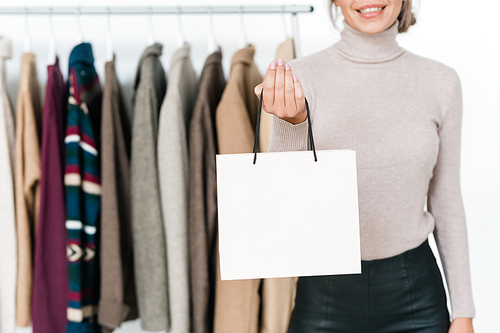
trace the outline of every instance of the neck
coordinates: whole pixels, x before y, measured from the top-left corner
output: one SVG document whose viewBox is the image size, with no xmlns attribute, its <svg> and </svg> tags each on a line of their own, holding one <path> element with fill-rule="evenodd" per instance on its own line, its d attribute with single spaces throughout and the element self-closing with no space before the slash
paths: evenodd
<svg viewBox="0 0 500 333">
<path fill-rule="evenodd" d="M 396 41 L 396 37 L 398 33 L 398 28 L 399 22 L 397 19 L 390 27 L 383 31 L 372 34 L 362 32 L 352 27 L 343 19 L 344 28 L 340 34 L 341 39 L 331 47 L 339 54 L 350 61 L 361 63 L 379 63 L 388 61 L 394 59 L 403 53 L 404 49 L 400 47 Z"/>
</svg>

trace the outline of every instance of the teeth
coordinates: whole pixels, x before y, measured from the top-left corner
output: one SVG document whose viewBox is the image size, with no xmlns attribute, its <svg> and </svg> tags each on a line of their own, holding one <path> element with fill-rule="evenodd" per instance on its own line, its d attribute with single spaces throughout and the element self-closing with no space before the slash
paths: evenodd
<svg viewBox="0 0 500 333">
<path fill-rule="evenodd" d="M 359 11 L 362 13 L 371 12 L 375 12 L 379 11 L 383 9 L 382 7 L 374 7 L 370 8 L 366 8 L 362 10 Z"/>
</svg>

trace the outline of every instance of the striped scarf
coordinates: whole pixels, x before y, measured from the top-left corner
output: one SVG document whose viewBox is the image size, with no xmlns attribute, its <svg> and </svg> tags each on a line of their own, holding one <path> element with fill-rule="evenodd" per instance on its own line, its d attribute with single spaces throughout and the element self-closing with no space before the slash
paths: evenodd
<svg viewBox="0 0 500 333">
<path fill-rule="evenodd" d="M 67 122 L 65 142 L 66 152 L 64 181 L 66 193 L 67 217 L 66 225 L 67 233 L 67 254 L 69 283 L 67 317 L 69 322 L 67 328 L 67 333 L 80 332 L 100 332 L 100 328 L 95 317 L 97 309 L 99 286 L 98 262 L 96 256 L 96 245 L 100 207 L 101 192 L 100 183 L 100 165 L 98 147 L 98 138 L 100 123 L 95 123 L 100 119 L 101 91 L 97 74 L 93 65 L 93 58 L 91 44 L 83 43 L 75 47 L 70 56 L 68 82 L 69 89 Z"/>
</svg>

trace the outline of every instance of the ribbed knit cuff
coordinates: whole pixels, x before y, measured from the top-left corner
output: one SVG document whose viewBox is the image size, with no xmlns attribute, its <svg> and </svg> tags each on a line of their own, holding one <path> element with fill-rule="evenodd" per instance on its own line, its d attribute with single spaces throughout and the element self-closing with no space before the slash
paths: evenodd
<svg viewBox="0 0 500 333">
<path fill-rule="evenodd" d="M 472 300 L 472 298 L 470 301 L 459 308 L 458 305 L 457 305 L 452 303 L 451 319 L 462 318 L 475 318 L 476 315 L 475 306 Z M 455 305 L 455 309 L 453 306 Z"/>
<path fill-rule="evenodd" d="M 295 125 L 279 118 L 273 115 L 272 118 L 272 127 L 270 143 L 268 151 L 271 152 L 298 151 L 303 151 L 308 150 L 308 123 L 307 119 L 301 123 Z"/>
</svg>

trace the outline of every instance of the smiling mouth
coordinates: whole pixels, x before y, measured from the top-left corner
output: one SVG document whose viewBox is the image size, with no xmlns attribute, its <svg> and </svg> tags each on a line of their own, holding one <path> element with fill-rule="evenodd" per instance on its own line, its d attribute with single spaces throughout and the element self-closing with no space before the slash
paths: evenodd
<svg viewBox="0 0 500 333">
<path fill-rule="evenodd" d="M 385 6 L 383 7 L 378 7 L 381 9 L 374 11 L 368 11 L 364 13 L 372 12 L 376 12 L 381 11 L 387 7 Z M 357 12 L 362 13 L 361 10 L 356 10 Z"/>
</svg>

